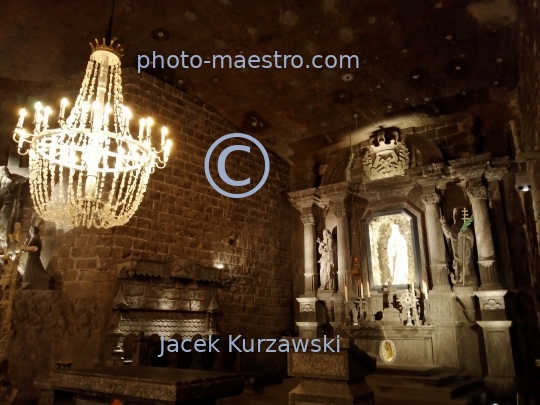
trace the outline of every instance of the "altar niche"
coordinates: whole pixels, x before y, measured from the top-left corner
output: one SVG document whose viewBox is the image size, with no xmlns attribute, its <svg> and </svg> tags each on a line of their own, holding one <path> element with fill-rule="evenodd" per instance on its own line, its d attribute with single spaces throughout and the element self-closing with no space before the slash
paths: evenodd
<svg viewBox="0 0 540 405">
<path fill-rule="evenodd" d="M 399 288 L 407 288 L 409 284 L 419 287 L 422 279 L 417 221 L 415 216 L 405 209 L 386 211 L 373 214 L 366 220 L 365 231 L 367 242 L 368 276 L 371 289 L 379 290 L 386 286 L 393 286 Z"/>
</svg>

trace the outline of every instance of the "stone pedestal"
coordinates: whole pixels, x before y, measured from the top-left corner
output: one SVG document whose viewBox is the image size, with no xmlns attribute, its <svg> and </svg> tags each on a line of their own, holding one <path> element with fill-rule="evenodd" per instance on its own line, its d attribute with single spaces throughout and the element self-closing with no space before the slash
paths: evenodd
<svg viewBox="0 0 540 405">
<path fill-rule="evenodd" d="M 302 338 L 312 338 L 321 337 L 323 333 L 322 326 L 326 323 L 325 320 L 324 308 L 316 296 L 302 296 L 295 299 L 299 304 L 299 317 L 296 323 L 299 329 L 299 336 Z"/>
<path fill-rule="evenodd" d="M 317 353 L 310 352 L 314 347 L 310 346 L 307 352 L 303 353 L 288 352 L 288 376 L 301 377 L 301 383 L 289 393 L 289 405 L 315 405 L 319 404 L 332 405 L 374 404 L 373 390 L 365 383 L 365 377 L 373 373 L 376 366 L 375 360 L 362 351 L 350 340 L 339 339 L 339 351 L 337 351 L 338 340 L 334 341 L 331 346 L 335 352 Z"/>
<path fill-rule="evenodd" d="M 516 392 L 515 381 L 515 371 L 513 357 L 511 348 L 510 333 L 509 328 L 513 325 L 511 321 L 502 320 L 504 321 L 478 321 L 477 323 L 481 326 L 483 331 L 486 354 L 486 358 L 488 369 L 488 374 L 484 379 L 484 385 L 488 392 L 493 398 L 502 399 L 515 399 Z"/>
<path fill-rule="evenodd" d="M 455 285 L 453 288 L 457 301 L 461 306 L 463 308 L 463 312 L 466 318 L 470 323 L 474 323 L 476 318 L 475 299 L 475 287 L 466 286 L 466 287 Z"/>
<path fill-rule="evenodd" d="M 431 324 L 435 326 L 433 337 L 433 343 L 434 363 L 452 369 L 457 370 L 461 369 L 461 363 L 462 355 L 461 350 L 462 346 L 461 341 L 461 329 L 464 323 L 454 320 L 457 318 L 454 309 L 455 301 L 453 292 L 440 292 L 434 291 L 429 294 L 429 300 L 426 300 L 428 315 Z"/>
</svg>

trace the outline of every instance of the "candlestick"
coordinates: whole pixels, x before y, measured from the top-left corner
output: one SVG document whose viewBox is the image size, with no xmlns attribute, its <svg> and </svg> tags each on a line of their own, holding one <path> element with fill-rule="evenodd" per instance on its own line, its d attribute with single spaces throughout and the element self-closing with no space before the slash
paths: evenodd
<svg viewBox="0 0 540 405">
<path fill-rule="evenodd" d="M 66 98 L 62 98 L 60 105 L 60 109 L 59 116 L 62 120 L 63 119 L 65 114 L 65 109 L 68 104 L 68 100 Z"/>
<path fill-rule="evenodd" d="M 367 289 L 367 297 L 370 298 L 371 296 L 370 292 L 370 288 L 369 281 L 366 281 Z"/>
<path fill-rule="evenodd" d="M 168 129 L 166 127 L 162 127 L 161 132 L 161 142 L 162 148 L 165 144 L 165 138 L 168 133 Z"/>
<path fill-rule="evenodd" d="M 37 122 L 38 120 L 38 117 L 42 108 L 42 104 L 39 102 L 38 101 L 35 105 L 35 111 L 34 122 L 38 123 Z"/>
<path fill-rule="evenodd" d="M 27 113 L 25 109 L 24 108 L 19 111 L 19 120 L 17 124 L 18 129 L 19 128 L 23 126 L 24 120 L 25 117 Z"/>
<path fill-rule="evenodd" d="M 144 127 L 145 129 L 146 124 L 146 120 L 143 118 L 141 118 L 140 121 L 139 136 L 139 140 L 142 141 L 143 139 Z"/>
<path fill-rule="evenodd" d="M 52 111 L 50 108 L 51 107 L 46 106 L 44 109 L 43 121 L 43 125 L 45 129 L 48 127 L 48 121 L 49 115 L 50 115 Z"/>
<path fill-rule="evenodd" d="M 129 108 L 124 106 L 124 112 L 123 110 L 124 116 L 124 127 L 125 127 L 128 132 L 129 130 L 129 121 L 131 117 L 132 116 L 130 111 Z"/>
<path fill-rule="evenodd" d="M 22 128 L 19 133 L 18 148 L 22 148 L 24 140 L 26 139 L 27 135 L 26 129 Z"/>
<path fill-rule="evenodd" d="M 147 135 L 146 135 L 149 140 L 151 136 L 151 127 L 153 124 L 153 119 L 149 117 L 148 117 L 146 121 L 147 125 Z"/>
<path fill-rule="evenodd" d="M 167 139 L 165 143 L 164 150 L 164 161 L 167 162 L 169 158 L 170 152 L 172 145 L 172 141 L 169 139 Z"/>
</svg>

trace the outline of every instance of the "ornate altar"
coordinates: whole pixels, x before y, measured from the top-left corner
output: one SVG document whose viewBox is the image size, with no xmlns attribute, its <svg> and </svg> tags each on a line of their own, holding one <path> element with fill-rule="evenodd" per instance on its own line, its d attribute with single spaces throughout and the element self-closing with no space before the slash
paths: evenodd
<svg viewBox="0 0 540 405">
<path fill-rule="evenodd" d="M 498 198 L 499 182 L 507 171 L 505 160 L 492 159 L 488 153 L 444 162 L 440 160 L 423 165 L 422 151 L 408 146 L 407 138 L 394 128 L 377 130 L 365 141 L 353 148 L 355 155 L 352 168 L 340 178 L 332 171 L 332 179 L 322 177 L 321 186 L 289 193 L 290 201 L 300 213 L 304 228 L 304 293 L 296 298 L 300 305 L 297 324 L 301 338 L 333 334 L 353 338 L 359 347 L 377 358 L 379 366 L 466 372 L 479 378 L 483 377 L 486 385 L 491 381 L 510 381 L 513 375 L 504 370 L 490 370 L 488 376 L 481 368 L 483 358 L 497 352 L 511 352 L 509 329 L 501 326 L 500 322 L 506 321 L 504 284 L 509 270 L 500 268 L 490 222 L 491 198 Z M 335 270 L 336 282 L 331 289 L 318 280 L 323 277 L 327 280 L 328 260 L 321 255 L 320 242 L 324 230 L 325 237 L 331 234 L 332 256 L 331 268 Z M 496 329 L 500 339 L 495 343 L 490 337 Z M 479 336 L 488 337 L 484 346 L 479 343 Z M 501 218 L 503 213 L 494 213 L 493 218 Z M 342 167 L 335 161 L 330 167 Z M 491 308 L 500 308 L 496 314 Z"/>
</svg>

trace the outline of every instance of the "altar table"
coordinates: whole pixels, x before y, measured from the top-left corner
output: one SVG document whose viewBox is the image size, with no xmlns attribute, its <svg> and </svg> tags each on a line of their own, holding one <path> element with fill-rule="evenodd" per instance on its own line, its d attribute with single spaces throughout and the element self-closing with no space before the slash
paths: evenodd
<svg viewBox="0 0 540 405">
<path fill-rule="evenodd" d="M 115 367 L 104 367 L 82 370 L 60 369 L 53 371 L 49 377 L 36 379 L 34 386 L 41 390 L 39 405 L 53 405 L 70 403 L 74 405 L 108 405 L 116 398 L 126 405 L 135 404 L 155 404 L 172 405 L 187 404 L 214 405 L 217 399 L 242 394 L 244 385 L 244 377 L 238 374 L 195 370 L 134 366 L 119 366 Z"/>
</svg>

